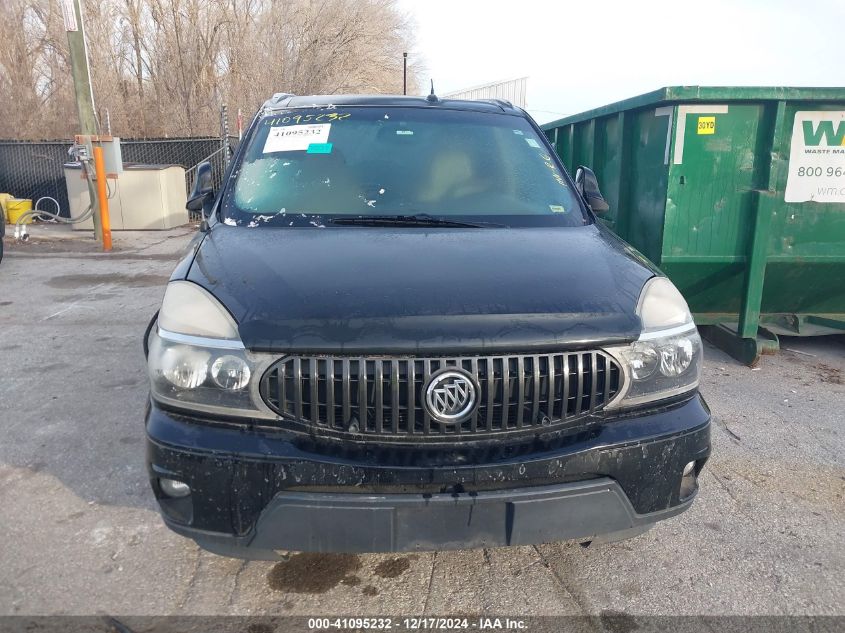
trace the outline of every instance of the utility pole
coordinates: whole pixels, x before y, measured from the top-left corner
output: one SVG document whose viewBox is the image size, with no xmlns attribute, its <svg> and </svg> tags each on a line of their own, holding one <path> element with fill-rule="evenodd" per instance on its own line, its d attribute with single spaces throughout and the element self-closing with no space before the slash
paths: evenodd
<svg viewBox="0 0 845 633">
<path fill-rule="evenodd" d="M 88 60 L 81 5 L 81 0 L 58 0 L 61 6 L 68 39 L 68 44 L 71 61 L 71 66 L 81 135 L 90 137 L 93 147 L 93 141 L 97 136 L 97 125 L 95 116 L 94 101 Z M 94 207 L 93 219 L 95 234 L 98 240 L 102 242 L 103 238 L 99 206 L 96 201 L 92 200 Z"/>
<path fill-rule="evenodd" d="M 97 135 L 97 128 L 95 116 L 93 93 L 91 83 L 80 0 L 59 0 L 63 12 L 68 41 L 76 100 L 81 133 L 85 135 Z"/>
<path fill-rule="evenodd" d="M 407 52 L 403 52 L 403 95 L 407 95 Z"/>
</svg>

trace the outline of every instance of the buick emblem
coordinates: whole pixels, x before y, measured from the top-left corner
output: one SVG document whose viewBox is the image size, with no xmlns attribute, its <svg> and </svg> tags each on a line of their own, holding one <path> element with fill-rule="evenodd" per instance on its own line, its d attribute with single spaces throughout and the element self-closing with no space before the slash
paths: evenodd
<svg viewBox="0 0 845 633">
<path fill-rule="evenodd" d="M 428 412 L 432 418 L 441 423 L 451 424 L 460 422 L 470 415 L 476 405 L 477 397 L 477 389 L 471 376 L 464 371 L 456 368 L 448 368 L 436 373 L 432 376 L 425 392 L 425 401 Z"/>
</svg>

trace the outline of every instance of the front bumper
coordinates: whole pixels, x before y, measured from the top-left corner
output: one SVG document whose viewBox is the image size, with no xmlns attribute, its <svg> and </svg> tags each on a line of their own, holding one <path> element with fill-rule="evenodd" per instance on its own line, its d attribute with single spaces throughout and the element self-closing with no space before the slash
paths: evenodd
<svg viewBox="0 0 845 633">
<path fill-rule="evenodd" d="M 243 558 L 274 559 L 276 550 L 367 552 L 424 550 L 528 544 L 570 539 L 588 540 L 600 535 L 622 537 L 641 532 L 657 521 L 682 512 L 692 503 L 695 493 L 680 498 L 683 466 L 693 461 L 699 473 L 710 453 L 710 413 L 699 395 L 682 403 L 614 419 L 585 432 L 537 444 L 533 451 L 504 458 L 500 450 L 494 459 L 480 447 L 455 455 L 452 463 L 434 462 L 426 466 L 424 457 L 402 457 L 396 448 L 394 464 L 369 451 L 345 454 L 342 450 L 323 450 L 295 435 L 211 425 L 162 410 L 153 403 L 147 417 L 149 476 L 168 526 L 214 552 Z M 179 500 L 166 497 L 157 483 L 161 476 L 189 483 L 192 494 Z"/>
</svg>

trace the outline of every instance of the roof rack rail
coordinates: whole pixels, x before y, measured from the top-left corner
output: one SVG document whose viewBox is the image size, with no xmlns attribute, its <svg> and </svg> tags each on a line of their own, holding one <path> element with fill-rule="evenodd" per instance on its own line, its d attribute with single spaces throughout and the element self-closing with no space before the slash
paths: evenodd
<svg viewBox="0 0 845 633">
<path fill-rule="evenodd" d="M 263 104 L 263 108 L 270 108 L 279 107 L 285 101 L 296 95 L 289 93 L 277 92 L 269 99 Z"/>
<path fill-rule="evenodd" d="M 513 104 L 509 101 L 504 99 L 496 98 L 484 98 L 482 99 L 477 99 L 477 101 L 489 103 L 496 105 L 505 109 L 514 109 Z"/>
</svg>

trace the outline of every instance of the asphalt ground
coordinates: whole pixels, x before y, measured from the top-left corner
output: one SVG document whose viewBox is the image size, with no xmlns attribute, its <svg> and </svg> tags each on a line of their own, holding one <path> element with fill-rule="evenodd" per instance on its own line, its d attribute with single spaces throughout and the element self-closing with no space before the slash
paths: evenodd
<svg viewBox="0 0 845 633">
<path fill-rule="evenodd" d="M 143 412 L 148 393 L 140 336 L 161 299 L 167 279 L 192 230 L 182 229 L 163 233 L 116 233 L 116 252 L 104 256 L 90 242 L 52 240 L 8 246 L 0 274 L 0 615 L 71 614 L 152 615 L 178 614 L 289 615 L 433 614 L 588 615 L 614 614 L 827 615 L 845 613 L 845 340 L 841 337 L 783 339 L 783 350 L 752 371 L 707 344 L 702 390 L 714 414 L 713 456 L 702 476 L 700 496 L 690 510 L 635 539 L 614 545 L 583 547 L 576 543 L 403 555 L 293 555 L 284 563 L 247 562 L 214 556 L 163 527 L 145 475 Z"/>
</svg>

